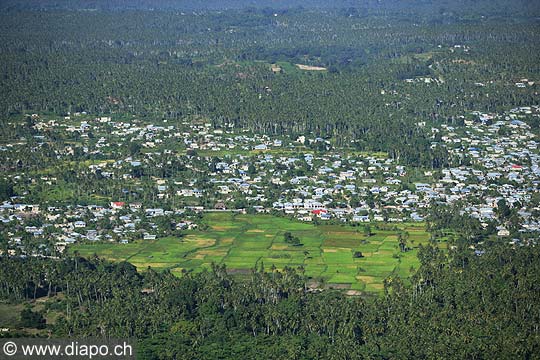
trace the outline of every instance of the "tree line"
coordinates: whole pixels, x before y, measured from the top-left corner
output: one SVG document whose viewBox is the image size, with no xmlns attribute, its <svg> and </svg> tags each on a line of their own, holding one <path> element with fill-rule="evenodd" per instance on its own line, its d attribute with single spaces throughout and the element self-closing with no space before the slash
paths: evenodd
<svg viewBox="0 0 540 360">
<path fill-rule="evenodd" d="M 419 252 L 421 267 L 408 283 L 393 275 L 385 281 L 384 293 L 377 297 L 348 297 L 335 290 L 314 291 L 307 286 L 308 282 L 301 269 L 254 269 L 251 274 L 240 278 L 229 274 L 222 265 L 198 274 L 186 273 L 179 279 L 167 271 L 159 273 L 151 269 L 139 272 L 129 263 L 110 263 L 100 259 L 66 258 L 59 260 L 35 258 L 0 257 L 0 296 L 3 300 L 19 303 L 49 296 L 45 312 L 54 310 L 61 314 L 55 324 L 49 327 L 55 337 L 137 337 L 139 354 L 143 359 L 200 358 L 306 359 L 311 358 L 344 359 L 367 358 L 379 359 L 398 358 L 535 358 L 540 341 L 540 306 L 539 299 L 540 254 L 537 246 L 513 248 L 505 244 L 491 244 L 480 257 L 466 247 L 459 247 L 446 253 L 433 245 L 422 247 Z M 43 324 L 39 316 L 25 311 L 24 318 L 27 323 Z"/>
</svg>

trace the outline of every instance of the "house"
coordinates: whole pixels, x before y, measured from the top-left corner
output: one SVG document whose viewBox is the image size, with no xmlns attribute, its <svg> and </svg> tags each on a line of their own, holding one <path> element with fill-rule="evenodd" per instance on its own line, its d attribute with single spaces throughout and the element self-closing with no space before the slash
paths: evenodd
<svg viewBox="0 0 540 360">
<path fill-rule="evenodd" d="M 142 208 L 142 204 L 140 203 L 133 203 L 129 205 L 130 209 L 133 210 L 137 210 Z"/>
<path fill-rule="evenodd" d="M 490 180 L 494 180 L 500 178 L 502 174 L 498 172 L 488 172 L 487 174 L 487 178 Z"/>
<path fill-rule="evenodd" d="M 369 216 L 367 215 L 354 215 L 352 219 L 352 221 L 357 222 L 369 222 Z"/>
<path fill-rule="evenodd" d="M 150 217 L 163 216 L 164 214 L 164 210 L 160 208 L 150 208 L 145 210 L 146 216 Z"/>
<path fill-rule="evenodd" d="M 226 210 L 227 208 L 224 202 L 220 201 L 218 202 L 214 205 L 214 209 L 217 210 Z"/>
<path fill-rule="evenodd" d="M 429 184 L 423 183 L 415 183 L 416 191 L 423 192 L 430 190 L 431 190 L 431 186 Z"/>
<path fill-rule="evenodd" d="M 305 202 L 304 203 L 303 207 L 306 209 L 321 209 L 323 206 L 323 204 L 317 201 L 309 200 Z"/>
<path fill-rule="evenodd" d="M 280 202 L 274 202 L 272 206 L 274 207 L 272 208 L 279 209 L 284 209 L 284 204 Z"/>
<path fill-rule="evenodd" d="M 94 241 L 99 240 L 99 238 L 98 234 L 96 230 L 88 230 L 86 236 L 88 240 L 90 240 Z"/>
<path fill-rule="evenodd" d="M 503 228 L 499 230 L 498 229 L 497 236 L 503 237 L 507 237 L 511 235 L 510 234 L 509 230 L 508 230 L 504 228 Z"/>
<path fill-rule="evenodd" d="M 285 204 L 284 202 L 284 209 L 287 210 L 292 210 L 294 209 L 293 205 L 294 204 L 290 202 L 286 202 Z"/>
<path fill-rule="evenodd" d="M 320 214 L 320 219 L 323 220 L 329 220 L 331 219 L 331 215 L 327 213 L 324 213 Z"/>
<path fill-rule="evenodd" d="M 37 214 L 40 212 L 39 209 L 39 205 L 18 204 L 17 204 L 14 204 L 14 210 L 18 212 L 28 213 Z"/>
<path fill-rule="evenodd" d="M 117 210 L 117 209 L 121 209 L 125 206 L 125 202 L 111 202 L 110 205 L 111 208 Z"/>
<path fill-rule="evenodd" d="M 199 189 L 193 189 L 193 196 L 197 197 L 198 198 L 203 196 L 203 191 Z"/>
<path fill-rule="evenodd" d="M 425 219 L 422 216 L 415 212 L 412 212 L 410 216 L 413 221 L 422 221 Z"/>
<path fill-rule="evenodd" d="M 516 171 L 520 171 L 524 169 L 523 168 L 521 165 L 514 164 L 511 166 L 512 170 Z"/>
<path fill-rule="evenodd" d="M 73 224 L 75 228 L 82 228 L 86 227 L 86 223 L 83 221 L 77 221 Z"/>
<path fill-rule="evenodd" d="M 40 230 L 35 226 L 26 226 L 25 229 L 26 232 L 35 234 Z"/>
</svg>

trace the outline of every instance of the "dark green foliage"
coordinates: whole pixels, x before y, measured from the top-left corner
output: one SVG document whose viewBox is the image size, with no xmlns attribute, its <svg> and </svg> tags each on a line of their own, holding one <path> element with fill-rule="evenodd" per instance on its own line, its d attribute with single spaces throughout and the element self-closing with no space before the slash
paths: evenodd
<svg viewBox="0 0 540 360">
<path fill-rule="evenodd" d="M 420 253 L 421 267 L 407 286 L 397 277 L 387 279 L 384 296 L 368 300 L 357 297 L 346 297 L 337 291 L 308 292 L 304 278 L 291 269 L 267 273 L 255 272 L 241 280 L 230 277 L 222 266 L 196 275 L 187 274 L 179 279 L 167 273 L 157 273 L 152 270 L 139 274 L 128 263 L 112 264 L 98 260 L 68 259 L 63 260 L 0 258 L 0 297 L 21 300 L 29 297 L 26 287 L 33 286 L 53 297 L 61 290 L 63 299 L 54 305 L 64 313 L 53 329 L 54 336 L 97 337 L 135 337 L 139 339 L 139 351 L 142 359 L 198 358 L 203 359 L 278 359 L 407 358 L 489 359 L 496 358 L 534 358 L 540 343 L 540 304 L 539 300 L 540 254 L 538 247 L 511 247 L 502 244 L 489 246 L 481 257 L 467 248 L 451 251 L 447 256 L 436 247 L 422 247 Z M 29 326 L 42 326 L 42 316 L 25 309 L 22 316 Z"/>
<path fill-rule="evenodd" d="M 101 115 L 130 114 L 149 119 L 167 119 L 172 122 L 207 117 L 215 128 L 233 128 L 280 136 L 312 135 L 335 139 L 336 145 L 364 151 L 384 151 L 399 162 L 437 169 L 450 163 L 444 147 L 431 148 L 432 136 L 429 126 L 417 127 L 417 122 L 458 124 L 460 115 L 471 110 L 490 112 L 535 102 L 535 88 L 520 89 L 506 86 L 516 76 L 534 78 L 539 70 L 534 54 L 538 53 L 537 29 L 528 17 L 481 19 L 485 11 L 496 12 L 496 6 L 486 6 L 485 10 L 458 15 L 447 9 L 438 25 L 430 22 L 438 13 L 417 17 L 399 11 L 405 2 L 391 11 L 383 10 L 391 5 L 374 3 L 375 13 L 365 17 L 362 9 L 352 13 L 340 10 L 293 10 L 281 12 L 259 10 L 208 12 L 196 15 L 165 11 L 25 12 L 8 11 L 0 16 L 0 113 L 21 115 L 31 111 L 61 114 L 83 111 Z M 403 79 L 417 76 L 445 80 L 441 84 L 406 83 Z M 328 67 L 328 72 L 299 71 L 295 63 Z M 284 73 L 272 74 L 269 63 L 283 60 Z M 21 135 L 30 138 L 35 130 L 30 122 L 27 128 L 17 128 Z M 472 48 L 468 53 L 451 52 L 455 44 Z M 492 82 L 488 88 L 476 87 L 474 82 Z M 512 2 L 512 6 L 522 10 L 527 6 Z M 137 144 L 128 150 L 133 155 L 137 155 Z M 323 148 L 325 144 L 315 142 L 314 147 Z M 454 6 L 461 11 L 467 7 Z"/>
<path fill-rule="evenodd" d="M 407 242 L 409 238 L 409 233 L 407 232 L 400 232 L 398 235 L 398 240 L 400 251 L 403 252 L 407 251 Z"/>
<path fill-rule="evenodd" d="M 129 146 L 129 153 L 132 157 L 133 156 L 139 155 L 140 152 L 142 147 L 141 148 L 141 144 L 134 142 L 132 142 Z"/>
<path fill-rule="evenodd" d="M 373 233 L 370 225 L 365 225 L 364 228 L 364 235 L 367 237 L 369 237 L 373 235 Z"/>
<path fill-rule="evenodd" d="M 222 10 L 247 8 L 250 13 L 259 8 L 265 15 L 272 15 L 276 12 L 282 14 L 297 8 L 319 8 L 323 9 L 336 8 L 345 17 L 361 18 L 371 13 L 394 11 L 406 13 L 437 14 L 439 23 L 446 17 L 451 17 L 457 14 L 474 14 L 478 12 L 496 12 L 506 16 L 513 15 L 531 15 L 539 11 L 538 5 L 534 1 L 522 0 L 495 0 L 491 1 L 483 0 L 458 0 L 442 2 L 435 0 L 388 0 L 384 1 L 370 0 L 359 1 L 343 0 L 338 0 L 330 2 L 322 0 L 277 0 L 270 2 L 262 0 L 132 0 L 96 0 L 92 1 L 82 0 L 28 0 L 24 1 L 10 0 L 5 0 L 0 4 L 2 9 L 15 9 L 52 10 L 62 9 L 85 10 L 125 10 L 129 9 L 160 10 Z"/>
<path fill-rule="evenodd" d="M 20 320 L 21 326 L 29 328 L 34 328 L 41 329 L 45 328 L 45 320 L 41 314 L 37 312 L 33 312 L 30 308 L 25 308 L 25 309 L 21 311 Z"/>
<path fill-rule="evenodd" d="M 504 199 L 502 199 L 497 202 L 497 211 L 496 209 L 498 216 L 502 219 L 500 220 L 505 220 L 509 218 L 512 213 L 512 211 Z"/>
<path fill-rule="evenodd" d="M 15 195 L 15 194 L 12 183 L 4 179 L 0 179 L 0 201 L 8 200 L 11 197 Z"/>
<path fill-rule="evenodd" d="M 300 240 L 298 237 L 294 236 L 289 232 L 285 232 L 284 235 L 284 241 L 289 244 L 296 246 L 301 245 Z"/>
</svg>

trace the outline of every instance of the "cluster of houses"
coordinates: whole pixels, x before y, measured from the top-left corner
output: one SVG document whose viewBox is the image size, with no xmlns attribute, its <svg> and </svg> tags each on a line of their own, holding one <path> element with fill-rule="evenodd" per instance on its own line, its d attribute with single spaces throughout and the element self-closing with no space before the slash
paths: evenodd
<svg viewBox="0 0 540 360">
<path fill-rule="evenodd" d="M 58 207 L 51 206 L 45 207 L 35 204 L 13 203 L 7 201 L 0 205 L 0 221 L 5 224 L 19 224 L 20 226 L 9 227 L 5 234 L 13 245 L 23 246 L 28 244 L 25 240 L 33 241 L 34 239 L 51 240 L 57 250 L 63 250 L 67 245 L 82 241 L 114 241 L 122 244 L 126 244 L 136 239 L 155 240 L 158 235 L 162 236 L 166 235 L 155 222 L 157 217 L 166 217 L 173 220 L 169 225 L 178 231 L 197 228 L 197 224 L 184 215 L 184 211 L 167 211 L 160 208 L 143 208 L 141 203 L 111 202 L 108 207 L 95 205 Z M 14 201 L 23 200 L 14 197 Z"/>
<path fill-rule="evenodd" d="M 361 155 L 341 149 L 333 149 L 330 141 L 307 135 L 292 139 L 250 134 L 233 128 L 216 129 L 208 122 L 154 125 L 135 120 L 113 121 L 108 117 L 78 121 L 76 115 L 64 119 L 36 122 L 36 131 L 62 131 L 77 137 L 84 156 L 104 159 L 89 162 L 81 176 L 93 176 L 99 173 L 100 177 L 119 184 L 122 190 L 110 198 L 108 204 L 55 206 L 46 203 L 28 204 L 23 193 L 0 205 L 0 218 L 12 242 L 21 243 L 26 238 L 54 238 L 59 245 L 82 241 L 113 241 L 124 243 L 137 239 L 151 240 L 166 233 L 160 227 L 158 219 L 169 218 L 167 230 L 194 229 L 198 224 L 193 212 L 216 211 L 240 211 L 264 213 L 281 213 L 305 222 L 335 221 L 348 223 L 424 221 L 433 205 L 451 206 L 458 204 L 462 213 L 478 219 L 484 224 L 496 222 L 499 237 L 511 236 L 509 226 L 499 218 L 497 208 L 502 200 L 518 215 L 520 233 L 540 232 L 539 206 L 540 160 L 537 136 L 525 120 L 540 116 L 540 107 L 532 106 L 516 108 L 502 114 L 487 114 L 476 112 L 463 116 L 459 125 L 438 124 L 427 128 L 425 123 L 416 124 L 432 134 L 432 148 L 442 147 L 448 152 L 451 166 L 443 169 L 421 169 L 403 166 L 383 154 Z M 171 163 L 172 159 L 183 165 L 166 177 L 152 176 L 137 176 L 133 169 L 155 169 Z M 73 157 L 77 146 L 72 144 L 57 153 L 59 159 Z M 51 187 L 57 183 L 57 176 L 47 175 L 31 181 L 42 181 Z M 133 152 L 118 150 L 128 148 L 133 142 L 141 146 Z M 154 196 L 140 201 L 142 191 L 150 191 Z M 16 151 L 18 144 L 11 144 L 0 151 Z M 12 181 L 19 182 L 29 180 L 19 176 Z"/>
</svg>

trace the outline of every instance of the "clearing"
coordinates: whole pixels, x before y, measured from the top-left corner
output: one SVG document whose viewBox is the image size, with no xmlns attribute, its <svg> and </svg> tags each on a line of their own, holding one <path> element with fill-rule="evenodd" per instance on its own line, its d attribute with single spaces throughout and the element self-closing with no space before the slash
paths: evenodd
<svg viewBox="0 0 540 360">
<path fill-rule="evenodd" d="M 300 64 L 295 64 L 298 68 L 302 70 L 313 71 L 326 71 L 327 69 L 328 68 L 316 66 L 312 66 Z"/>
</svg>

